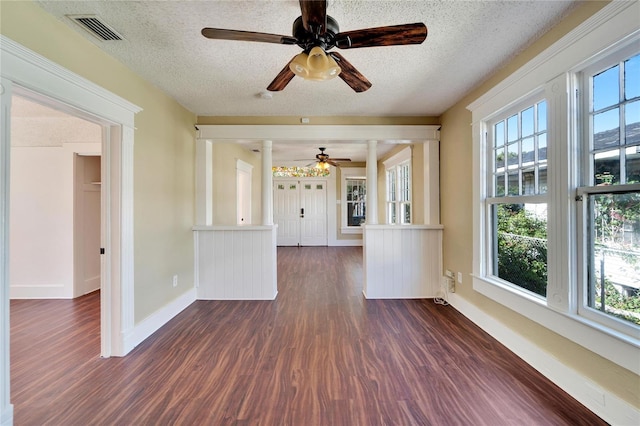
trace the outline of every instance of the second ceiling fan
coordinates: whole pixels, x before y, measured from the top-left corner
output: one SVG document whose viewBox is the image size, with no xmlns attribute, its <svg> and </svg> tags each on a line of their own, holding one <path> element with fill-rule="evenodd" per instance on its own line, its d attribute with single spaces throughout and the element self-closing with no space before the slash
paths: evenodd
<svg viewBox="0 0 640 426">
<path fill-rule="evenodd" d="M 337 21 L 326 13 L 326 0 L 300 0 L 301 16 L 294 21 L 292 36 L 247 31 L 213 28 L 202 28 L 202 35 L 210 39 L 248 41 L 296 45 L 304 50 L 289 61 L 267 88 L 270 91 L 282 91 L 295 75 L 311 80 L 327 80 L 338 76 L 356 92 L 364 92 L 373 85 L 352 65 L 338 52 L 328 52 L 333 48 L 346 49 L 366 47 L 417 44 L 423 43 L 427 36 L 427 28 L 424 23 L 418 23 L 370 28 L 344 32 L 340 32 Z"/>
</svg>

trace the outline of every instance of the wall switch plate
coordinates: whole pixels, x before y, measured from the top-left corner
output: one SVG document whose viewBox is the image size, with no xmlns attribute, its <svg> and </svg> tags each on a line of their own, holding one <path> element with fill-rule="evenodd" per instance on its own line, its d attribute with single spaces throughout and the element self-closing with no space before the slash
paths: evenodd
<svg viewBox="0 0 640 426">
<path fill-rule="evenodd" d="M 463 277 L 462 272 L 458 272 L 457 275 L 457 279 L 458 283 L 462 284 Z"/>
<path fill-rule="evenodd" d="M 178 285 L 178 275 L 173 275 L 173 277 L 172 281 L 173 287 L 177 287 Z"/>
</svg>

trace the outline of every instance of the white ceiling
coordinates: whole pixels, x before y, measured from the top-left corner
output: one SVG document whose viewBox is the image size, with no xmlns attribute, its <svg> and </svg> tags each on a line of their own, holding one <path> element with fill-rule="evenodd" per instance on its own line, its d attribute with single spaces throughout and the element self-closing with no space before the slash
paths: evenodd
<svg viewBox="0 0 640 426">
<path fill-rule="evenodd" d="M 283 91 L 274 93 L 270 100 L 259 96 L 290 59 L 302 50 L 297 46 L 263 43 L 206 39 L 201 34 L 202 27 L 211 27 L 290 35 L 293 21 L 300 15 L 299 0 L 130 1 L 70 1 L 38 0 L 40 6 L 85 38 L 167 93 L 190 111 L 201 116 L 438 116 L 548 30 L 579 2 L 573 0 L 529 1 L 475 0 L 471 1 L 445 0 L 328 0 L 327 13 L 337 20 L 342 31 L 418 22 L 424 22 L 429 30 L 426 41 L 419 45 L 377 47 L 342 50 L 341 54 L 372 82 L 373 86 L 365 93 L 356 93 L 339 78 L 324 82 L 305 81 L 296 76 Z M 326 147 L 330 157 L 365 161 L 366 141 L 340 141 L 306 140 L 295 143 L 273 140 L 273 164 L 305 164 L 314 158 L 318 147 Z M 124 37 L 124 41 L 102 41 L 75 23 L 68 15 L 95 15 Z M 380 157 L 401 141 L 380 141 L 378 151 Z M 237 141 L 249 149 L 260 149 L 260 141 Z"/>
<path fill-rule="evenodd" d="M 296 76 L 282 92 L 276 92 L 269 101 L 258 96 L 294 55 L 301 51 L 298 46 L 263 43 L 205 39 L 200 32 L 203 26 L 290 35 L 293 20 L 301 14 L 298 0 L 183 1 L 38 1 L 42 7 L 103 50 L 170 95 L 189 110 L 201 116 L 438 116 L 510 59 L 558 22 L 576 2 L 563 0 L 545 1 L 519 1 L 329 0 L 327 10 L 339 23 L 341 31 L 407 23 L 422 22 L 428 26 L 428 39 L 421 45 L 379 47 L 341 50 L 341 54 L 372 82 L 372 88 L 363 93 L 355 93 L 339 78 L 325 82 L 304 81 Z M 74 23 L 66 15 L 95 14 L 124 37 L 124 41 L 101 41 Z"/>
</svg>

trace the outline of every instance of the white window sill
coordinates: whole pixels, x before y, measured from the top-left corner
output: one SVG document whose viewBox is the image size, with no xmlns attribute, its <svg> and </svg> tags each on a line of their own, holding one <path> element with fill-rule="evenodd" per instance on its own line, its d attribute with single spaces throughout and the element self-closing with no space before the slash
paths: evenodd
<svg viewBox="0 0 640 426">
<path fill-rule="evenodd" d="M 507 307 L 533 321 L 578 344 L 620 366 L 640 375 L 640 365 L 638 358 L 640 343 L 638 339 L 616 331 L 572 313 L 559 312 L 548 307 L 545 302 L 531 295 L 516 290 L 495 280 L 483 277 L 473 276 L 473 289 L 487 297 Z"/>
<path fill-rule="evenodd" d="M 362 234 L 363 232 L 363 228 L 362 226 L 354 227 L 342 227 L 341 229 L 341 233 L 344 234 Z"/>
</svg>

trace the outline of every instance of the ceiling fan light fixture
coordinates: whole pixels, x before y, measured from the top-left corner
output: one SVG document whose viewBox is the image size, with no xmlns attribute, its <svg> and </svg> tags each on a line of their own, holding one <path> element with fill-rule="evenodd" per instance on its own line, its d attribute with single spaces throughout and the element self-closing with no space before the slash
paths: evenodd
<svg viewBox="0 0 640 426">
<path fill-rule="evenodd" d="M 296 55 L 290 64 L 290 70 L 296 75 L 308 80 L 322 81 L 334 78 L 340 74 L 341 70 L 334 59 L 326 54 L 321 47 L 315 46 L 308 54 L 304 52 Z"/>
</svg>

